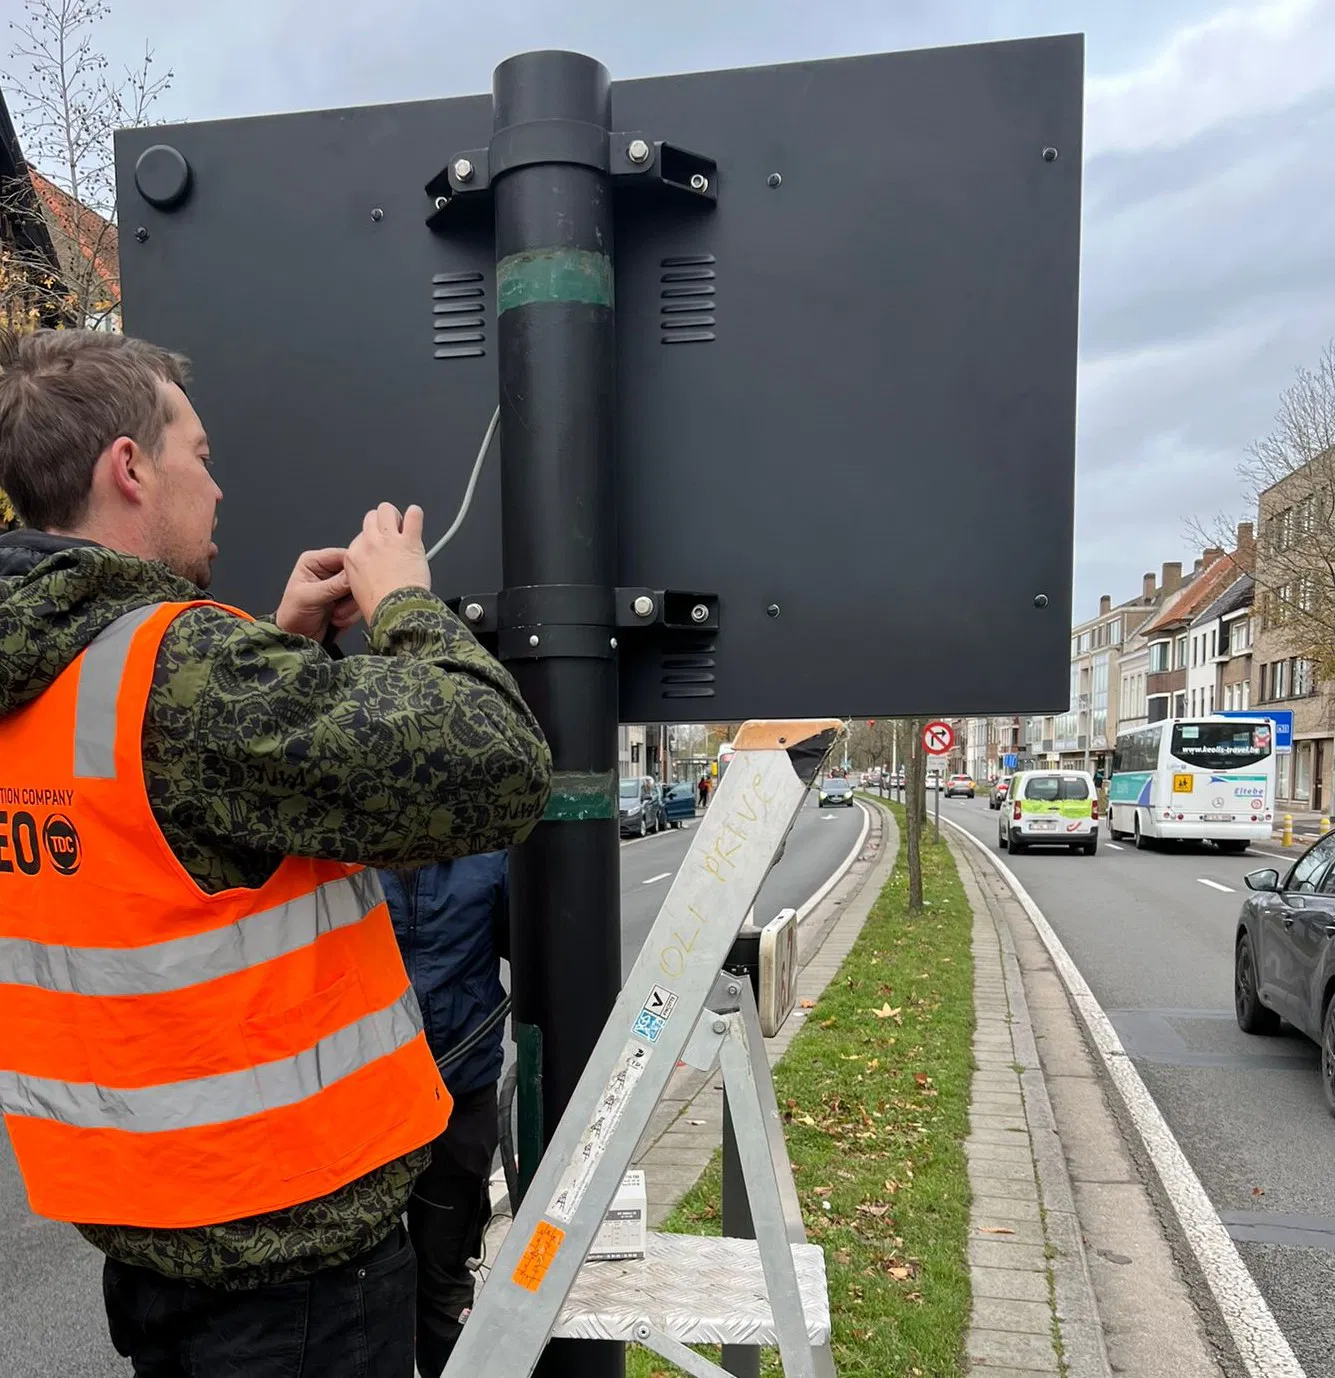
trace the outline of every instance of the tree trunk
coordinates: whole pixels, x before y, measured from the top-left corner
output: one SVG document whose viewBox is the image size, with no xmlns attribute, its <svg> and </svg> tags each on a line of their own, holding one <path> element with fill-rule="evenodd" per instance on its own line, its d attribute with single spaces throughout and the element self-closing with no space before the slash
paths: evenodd
<svg viewBox="0 0 1335 1378">
<path fill-rule="evenodd" d="M 925 820 L 925 755 L 921 738 L 921 724 L 916 720 L 911 720 L 907 727 L 906 820 L 909 889 L 908 906 L 911 913 L 923 909 L 922 860 L 921 856 L 922 832 Z"/>
</svg>

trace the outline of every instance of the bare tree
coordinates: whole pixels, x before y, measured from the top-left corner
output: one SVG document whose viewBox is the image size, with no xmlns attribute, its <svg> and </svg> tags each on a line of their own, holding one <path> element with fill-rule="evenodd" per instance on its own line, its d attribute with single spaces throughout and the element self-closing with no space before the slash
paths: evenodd
<svg viewBox="0 0 1335 1378">
<path fill-rule="evenodd" d="M 3 73 L 32 182 L 2 189 L 0 203 L 11 218 L 42 214 L 55 244 L 58 266 L 32 247 L 14 246 L 0 291 L 22 295 L 22 309 L 33 323 L 59 322 L 77 327 L 97 327 L 118 316 L 120 296 L 113 141 L 115 129 L 148 124 L 151 107 L 170 86 L 173 72 L 156 73 L 153 51 L 146 46 L 142 63 L 117 77 L 95 42 L 96 28 L 111 12 L 104 0 L 24 0 L 24 17 L 11 25 L 14 35 L 10 69 Z"/>
<path fill-rule="evenodd" d="M 1259 520 L 1255 557 L 1256 606 L 1265 627 L 1282 630 L 1293 655 L 1310 661 L 1315 682 L 1335 678 L 1335 342 L 1329 342 L 1314 369 L 1300 368 L 1293 383 L 1282 393 L 1272 432 L 1251 446 L 1237 471 Z M 1231 549 L 1236 541 L 1230 521 L 1219 517 L 1211 522 L 1192 522 L 1191 533 L 1209 544 Z"/>
</svg>

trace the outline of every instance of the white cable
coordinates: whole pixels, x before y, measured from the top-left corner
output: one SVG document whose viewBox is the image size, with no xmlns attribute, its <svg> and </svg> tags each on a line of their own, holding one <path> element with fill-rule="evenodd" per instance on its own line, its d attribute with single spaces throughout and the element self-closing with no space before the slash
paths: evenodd
<svg viewBox="0 0 1335 1378">
<path fill-rule="evenodd" d="M 453 523 L 446 532 L 426 554 L 429 562 L 454 538 L 464 521 L 471 505 L 477 481 L 498 425 L 500 412 L 498 406 L 494 412 L 486 431 L 476 458 L 460 509 Z"/>
</svg>

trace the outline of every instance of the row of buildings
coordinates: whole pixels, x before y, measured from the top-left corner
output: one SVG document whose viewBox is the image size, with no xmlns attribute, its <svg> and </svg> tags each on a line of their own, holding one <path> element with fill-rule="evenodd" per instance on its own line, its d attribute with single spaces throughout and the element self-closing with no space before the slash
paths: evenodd
<svg viewBox="0 0 1335 1378">
<path fill-rule="evenodd" d="M 1011 716 L 955 720 L 956 744 L 950 767 L 983 780 L 1006 771 L 1008 756 L 1047 766 L 1109 771 L 1117 733 L 1166 718 L 1232 711 L 1291 710 L 1293 714 L 1293 750 L 1277 755 L 1277 791 L 1281 808 L 1325 813 L 1335 804 L 1335 682 L 1320 681 L 1310 661 L 1294 653 L 1286 627 L 1292 605 L 1307 606 L 1308 588 L 1292 588 L 1293 552 L 1318 519 L 1317 478 L 1301 468 L 1262 493 L 1257 523 L 1239 523 L 1231 549 L 1205 548 L 1189 570 L 1177 562 L 1164 563 L 1158 574 L 1146 573 L 1138 596 L 1116 604 L 1105 595 L 1096 614 L 1071 628 L 1069 711 L 1047 716 Z"/>
</svg>

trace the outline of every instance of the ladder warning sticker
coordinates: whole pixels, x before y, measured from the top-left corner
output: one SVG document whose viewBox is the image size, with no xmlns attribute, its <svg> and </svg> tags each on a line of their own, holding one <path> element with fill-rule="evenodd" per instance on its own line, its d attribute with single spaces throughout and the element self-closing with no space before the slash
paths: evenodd
<svg viewBox="0 0 1335 1378">
<path fill-rule="evenodd" d="M 655 1043 L 678 1002 L 678 995 L 660 986 L 655 985 L 634 1025 L 633 1034 L 649 1043 Z"/>
<path fill-rule="evenodd" d="M 585 1128 L 572 1158 L 562 1174 L 545 1213 L 554 1219 L 569 1225 L 586 1193 L 593 1175 L 622 1117 L 631 1094 L 649 1061 L 649 1050 L 629 1042 L 619 1057 L 595 1108 L 593 1121 Z"/>
<path fill-rule="evenodd" d="M 512 1281 L 517 1285 L 533 1293 L 538 1291 L 565 1237 L 565 1233 L 545 1220 L 540 1220 L 512 1276 Z"/>
</svg>

